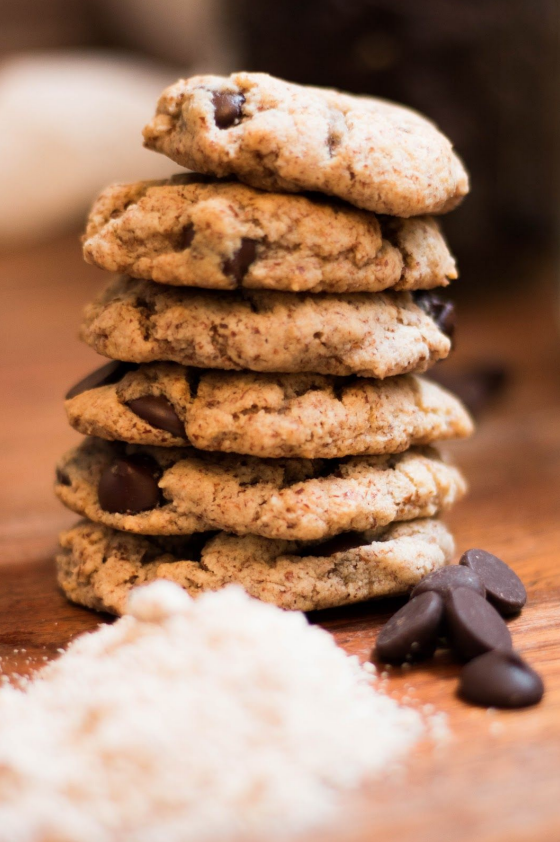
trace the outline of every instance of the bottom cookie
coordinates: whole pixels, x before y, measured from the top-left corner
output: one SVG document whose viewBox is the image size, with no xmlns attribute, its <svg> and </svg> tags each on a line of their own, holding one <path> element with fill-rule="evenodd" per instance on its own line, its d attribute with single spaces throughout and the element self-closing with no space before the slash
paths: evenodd
<svg viewBox="0 0 560 842">
<path fill-rule="evenodd" d="M 58 580 L 68 599 L 97 610 L 118 614 L 124 613 L 129 591 L 134 587 L 161 578 L 176 582 L 193 596 L 234 583 L 241 585 L 250 595 L 285 609 L 306 611 L 331 607 L 407 592 L 426 574 L 450 562 L 454 549 L 453 537 L 439 520 L 430 518 L 400 523 L 362 533 L 344 533 L 320 544 L 273 540 L 251 535 L 237 536 L 222 532 L 212 534 L 204 533 L 188 537 L 150 537 L 127 534 L 84 520 L 60 536 L 61 550 L 57 557 Z"/>
</svg>

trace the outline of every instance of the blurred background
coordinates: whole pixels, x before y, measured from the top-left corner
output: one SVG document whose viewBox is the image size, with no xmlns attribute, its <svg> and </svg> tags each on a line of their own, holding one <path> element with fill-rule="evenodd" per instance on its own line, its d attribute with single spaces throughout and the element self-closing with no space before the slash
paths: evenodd
<svg viewBox="0 0 560 842">
<path fill-rule="evenodd" d="M 61 398 L 67 386 L 99 361 L 75 340 L 81 307 L 106 280 L 100 272 L 82 263 L 78 235 L 91 199 L 107 182 L 162 176 L 178 169 L 164 158 L 141 148 L 141 129 L 152 115 L 159 92 L 177 77 L 199 72 L 227 73 L 237 69 L 266 71 L 298 82 L 334 86 L 353 92 L 392 98 L 425 112 L 449 135 L 472 174 L 472 192 L 462 206 L 444 219 L 444 227 L 462 273 L 451 293 L 461 304 L 456 357 L 433 373 L 462 393 L 477 414 L 515 383 L 511 406 L 557 400 L 558 392 L 544 377 L 557 372 L 557 249 L 560 187 L 560 14 L 557 0 L 168 0 L 0 0 L 0 281 L 7 297 L 2 316 L 2 388 L 7 398 L 0 439 L 7 474 L 18 481 L 3 483 L 4 509 L 10 513 L 2 534 L 6 548 L 13 534 L 20 554 L 22 533 L 33 548 L 36 536 L 51 535 L 69 517 L 52 501 L 49 488 L 53 462 L 74 435 L 65 426 Z"/>
<path fill-rule="evenodd" d="M 77 221 L 96 190 L 111 180 L 163 174 L 172 166 L 141 149 L 138 132 L 150 115 L 159 89 L 177 76 L 199 72 L 227 73 L 240 68 L 265 71 L 299 82 L 339 87 L 353 92 L 374 94 L 406 103 L 430 115 L 452 139 L 472 173 L 473 193 L 463 207 L 446 221 L 446 229 L 463 268 L 474 268 L 473 283 L 507 264 L 516 270 L 520 260 L 554 247 L 559 204 L 559 17 L 557 0 L 302 0 L 157 0 L 2 0 L 0 7 L 0 110 L 3 126 L 0 142 L 0 171 L 3 188 L 0 219 L 0 241 L 8 247 L 21 239 L 43 238 Z"/>
</svg>

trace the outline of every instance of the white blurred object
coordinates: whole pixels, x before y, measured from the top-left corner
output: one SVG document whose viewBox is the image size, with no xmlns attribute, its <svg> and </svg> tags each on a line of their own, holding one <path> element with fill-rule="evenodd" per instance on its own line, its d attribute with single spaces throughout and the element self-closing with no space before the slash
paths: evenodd
<svg viewBox="0 0 560 842">
<path fill-rule="evenodd" d="M 235 28 L 231 3 L 225 0 L 128 0 L 98 0 L 112 24 L 118 28 L 122 39 L 128 43 L 181 66 L 196 66 L 197 72 L 229 73 L 238 68 L 238 34 Z"/>
<path fill-rule="evenodd" d="M 164 157 L 142 149 L 141 130 L 151 116 L 161 90 L 175 79 L 176 74 L 146 62 L 97 52 L 57 52 L 23 55 L 12 58 L 0 66 L 0 182 L 2 186 L 0 202 L 0 244 L 4 246 L 23 240 L 44 238 L 66 228 L 80 219 L 98 191 L 109 182 L 164 177 L 179 168 Z"/>
</svg>

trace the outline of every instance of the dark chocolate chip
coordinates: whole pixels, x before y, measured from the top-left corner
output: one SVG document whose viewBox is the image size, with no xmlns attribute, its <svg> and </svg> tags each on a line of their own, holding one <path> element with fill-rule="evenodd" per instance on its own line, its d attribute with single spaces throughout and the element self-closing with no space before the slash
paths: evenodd
<svg viewBox="0 0 560 842">
<path fill-rule="evenodd" d="M 407 660 L 426 658 L 433 654 L 437 645 L 439 629 L 443 618 L 444 604 L 443 600 L 436 592 L 426 592 L 418 596 L 407 603 L 398 611 L 391 618 L 381 630 L 376 641 L 375 654 L 380 661 L 391 663 L 402 663 Z"/>
<path fill-rule="evenodd" d="M 297 553 L 302 557 L 312 556 L 323 557 L 329 557 L 337 553 L 345 552 L 371 543 L 366 538 L 364 534 L 359 532 L 346 532 L 335 536 L 323 542 L 304 547 Z"/>
<path fill-rule="evenodd" d="M 56 470 L 56 483 L 66 486 L 71 486 L 71 482 L 70 478 L 67 473 L 62 470 L 61 468 L 57 467 Z"/>
<path fill-rule="evenodd" d="M 118 361 L 111 361 L 92 372 L 73 386 L 66 394 L 65 399 L 69 400 L 84 392 L 106 385 L 114 384 L 120 381 L 128 371 L 135 369 L 137 365 Z"/>
<path fill-rule="evenodd" d="M 461 565 L 477 574 L 486 588 L 486 597 L 504 617 L 518 613 L 526 603 L 527 595 L 523 583 L 514 571 L 500 559 L 487 551 L 479 549 L 470 549 L 465 552 L 459 561 Z"/>
<path fill-rule="evenodd" d="M 181 251 L 186 249 L 190 247 L 194 238 L 195 232 L 195 226 L 191 223 L 189 223 L 183 227 L 179 234 L 177 238 L 176 248 Z"/>
<path fill-rule="evenodd" d="M 101 508 L 108 512 L 115 513 L 136 513 L 158 507 L 160 503 L 160 491 L 157 481 L 157 477 L 160 471 L 156 462 L 143 455 L 132 455 L 115 459 L 105 470 L 101 476 L 98 487 L 98 497 Z"/>
<path fill-rule="evenodd" d="M 453 303 L 442 298 L 438 295 L 430 290 L 418 290 L 413 292 L 413 298 L 416 304 L 428 315 L 434 320 L 440 330 L 444 333 L 451 339 L 454 337 L 456 325 L 455 309 Z"/>
<path fill-rule="evenodd" d="M 453 589 L 460 587 L 470 588 L 478 593 L 483 597 L 485 596 L 485 588 L 479 576 L 473 571 L 458 565 L 451 565 L 434 571 L 425 576 L 415 587 L 410 594 L 412 599 L 420 594 L 431 591 L 438 593 L 441 597 L 445 599 Z"/>
<path fill-rule="evenodd" d="M 492 651 L 474 659 L 463 668 L 460 679 L 459 694 L 465 700 L 478 705 L 502 708 L 520 708 L 537 704 L 543 698 L 544 688 L 542 678 L 517 654 L 512 652 Z"/>
<path fill-rule="evenodd" d="M 257 241 L 249 238 L 243 238 L 241 242 L 241 246 L 231 259 L 225 260 L 223 264 L 223 270 L 225 274 L 234 278 L 238 284 L 242 281 L 251 264 L 254 260 L 256 256 Z"/>
<path fill-rule="evenodd" d="M 146 395 L 130 401 L 126 404 L 132 412 L 156 428 L 164 430 L 177 437 L 185 439 L 186 434 L 184 425 L 178 417 L 172 404 L 163 396 Z"/>
<path fill-rule="evenodd" d="M 215 123 L 219 129 L 225 129 L 229 128 L 235 124 L 241 119 L 242 113 L 242 107 L 246 97 L 240 94 L 231 92 L 215 92 L 212 99 L 215 111 Z"/>
<path fill-rule="evenodd" d="M 503 619 L 493 606 L 472 589 L 460 587 L 450 591 L 445 604 L 445 617 L 451 646 L 460 657 L 466 660 L 470 660 L 486 652 L 496 649 L 510 651 L 512 647 L 512 642 L 510 632 Z"/>
</svg>

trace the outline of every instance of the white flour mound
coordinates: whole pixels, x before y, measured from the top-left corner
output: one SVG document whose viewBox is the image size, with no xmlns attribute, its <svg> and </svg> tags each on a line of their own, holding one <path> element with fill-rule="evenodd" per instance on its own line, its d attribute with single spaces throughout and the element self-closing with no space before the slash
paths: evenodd
<svg viewBox="0 0 560 842">
<path fill-rule="evenodd" d="M 20 691 L 8 686 L 0 691 L 0 842 L 188 842 L 227 837 L 295 833 L 331 816 L 338 791 L 358 785 L 364 778 L 383 772 L 415 742 L 424 730 L 420 716 L 377 691 L 355 658 L 347 656 L 324 630 L 308 625 L 306 618 L 251 599 L 235 586 L 192 600 L 175 585 L 162 581 L 134 590 L 129 603 L 130 615 L 76 640 L 63 655 Z"/>
</svg>

